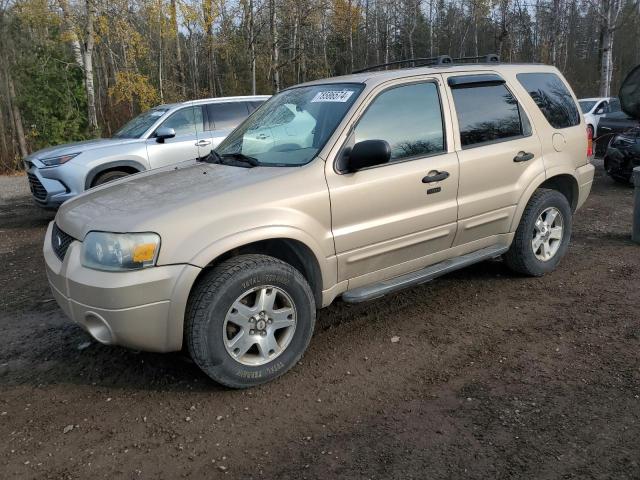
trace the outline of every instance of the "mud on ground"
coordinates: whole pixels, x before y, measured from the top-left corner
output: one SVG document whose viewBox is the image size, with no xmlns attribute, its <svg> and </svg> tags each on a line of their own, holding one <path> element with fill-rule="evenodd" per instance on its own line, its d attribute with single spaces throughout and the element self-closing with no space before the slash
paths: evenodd
<svg viewBox="0 0 640 480">
<path fill-rule="evenodd" d="M 541 279 L 515 277 L 498 261 L 486 262 L 424 285 L 371 303 L 351 306 L 339 302 L 320 312 L 315 337 L 300 365 L 274 383 L 248 391 L 229 391 L 216 386 L 180 354 L 156 355 L 99 345 L 65 319 L 48 291 L 40 248 L 50 214 L 34 207 L 25 191 L 3 196 L 0 206 L 0 478 L 277 478 L 281 479 L 320 478 L 446 478 L 627 479 L 640 477 L 640 247 L 630 242 L 632 189 L 613 183 L 598 169 L 592 195 L 576 217 L 570 252 L 556 272 Z M 0 181 L 0 188 L 8 192 L 7 182 L 27 181 L 19 178 Z"/>
</svg>

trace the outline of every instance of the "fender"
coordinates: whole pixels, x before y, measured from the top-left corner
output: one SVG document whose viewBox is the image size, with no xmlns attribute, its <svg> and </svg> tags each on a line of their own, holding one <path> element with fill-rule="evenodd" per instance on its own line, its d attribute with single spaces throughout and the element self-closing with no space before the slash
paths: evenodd
<svg viewBox="0 0 640 480">
<path fill-rule="evenodd" d="M 91 185 L 96 176 L 104 171 L 112 169 L 119 167 L 126 167 L 135 168 L 139 173 L 148 169 L 141 163 L 137 161 L 133 160 L 118 160 L 99 165 L 91 169 L 86 176 L 85 181 L 85 190 L 91 188 Z"/>
<path fill-rule="evenodd" d="M 518 202 L 512 221 L 510 229 L 510 232 L 515 232 L 520 222 L 523 213 L 533 193 L 547 180 L 560 175 L 570 175 L 577 183 L 575 170 L 561 166 L 556 166 L 538 175 L 534 179 L 524 191 Z M 572 209 L 576 208 L 572 204 Z"/>
<path fill-rule="evenodd" d="M 337 275 L 337 260 L 334 251 L 327 255 L 320 247 L 314 237 L 297 227 L 273 225 L 255 228 L 239 232 L 219 239 L 205 247 L 192 258 L 189 263 L 198 267 L 204 268 L 222 255 L 233 250 L 255 242 L 278 239 L 288 239 L 298 241 L 306 246 L 313 254 L 320 269 L 322 280 L 322 291 L 330 288 L 336 283 Z"/>
</svg>

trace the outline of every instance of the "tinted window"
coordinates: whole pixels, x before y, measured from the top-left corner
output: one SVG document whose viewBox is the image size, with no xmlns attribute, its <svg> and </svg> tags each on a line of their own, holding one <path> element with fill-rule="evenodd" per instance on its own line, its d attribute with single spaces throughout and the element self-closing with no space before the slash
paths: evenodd
<svg viewBox="0 0 640 480">
<path fill-rule="evenodd" d="M 518 102 L 504 84 L 493 85 L 469 84 L 471 85 L 452 89 L 460 130 L 462 148 L 488 142 L 493 142 L 520 136 L 528 133 L 528 123 L 525 119 L 525 128 L 523 129 Z"/>
<path fill-rule="evenodd" d="M 549 123 L 555 128 L 564 128 L 574 126 L 580 124 L 580 115 L 573 99 L 569 91 L 559 77 L 552 73 L 523 73 L 517 75 L 519 82 L 523 85 L 542 112 Z"/>
<path fill-rule="evenodd" d="M 201 131 L 202 127 L 202 112 L 200 107 L 187 107 L 189 108 L 184 108 L 172 114 L 161 126 L 164 128 L 172 128 L 176 131 L 176 136 L 187 135 L 196 135 L 196 128 Z"/>
<path fill-rule="evenodd" d="M 440 101 L 436 85 L 432 83 L 422 83 L 393 88 L 380 94 L 369 107 L 359 121 L 355 129 L 355 142 L 374 139 L 387 141 L 391 147 L 392 154 L 391 161 L 410 157 L 427 155 L 444 151 L 444 135 Z"/>
<path fill-rule="evenodd" d="M 210 127 L 223 130 L 228 129 L 232 129 L 239 125 L 249 114 L 247 106 L 244 102 L 230 102 L 228 103 L 219 103 L 207 105 Z"/>
</svg>

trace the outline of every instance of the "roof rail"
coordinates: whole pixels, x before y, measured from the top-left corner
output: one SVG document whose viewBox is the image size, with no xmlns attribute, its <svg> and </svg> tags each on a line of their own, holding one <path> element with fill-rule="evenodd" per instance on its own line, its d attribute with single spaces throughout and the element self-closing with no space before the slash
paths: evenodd
<svg viewBox="0 0 640 480">
<path fill-rule="evenodd" d="M 398 66 L 398 68 L 410 68 L 420 66 L 447 65 L 455 63 L 463 63 L 471 61 L 475 61 L 477 63 L 500 63 L 500 57 L 496 54 L 487 54 L 485 55 L 477 56 L 459 57 L 453 58 L 447 55 L 442 55 L 434 57 L 420 58 L 414 58 L 395 61 L 379 64 L 356 70 L 352 72 L 354 74 L 367 72 L 392 66 Z M 405 67 L 401 66 L 408 63 L 411 65 Z M 416 65 L 418 63 L 421 65 Z"/>
</svg>

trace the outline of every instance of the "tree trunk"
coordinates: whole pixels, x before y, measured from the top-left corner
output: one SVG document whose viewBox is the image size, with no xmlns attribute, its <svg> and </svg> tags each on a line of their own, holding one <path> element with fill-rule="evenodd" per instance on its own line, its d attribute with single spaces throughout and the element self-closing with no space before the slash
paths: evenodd
<svg viewBox="0 0 640 480">
<path fill-rule="evenodd" d="M 248 11 L 249 22 L 248 20 L 249 36 L 250 61 L 251 79 L 251 87 L 252 95 L 256 95 L 256 60 L 255 37 L 255 31 L 254 4 L 254 0 L 249 0 L 248 5 L 249 13 Z"/>
<path fill-rule="evenodd" d="M 216 96 L 215 79 L 215 70 L 214 66 L 215 62 L 214 59 L 215 53 L 213 33 L 214 9 L 214 0 L 208 0 L 203 2 L 204 16 L 206 35 L 207 57 L 207 64 L 209 95 Z"/>
<path fill-rule="evenodd" d="M 613 69 L 613 47 L 614 33 L 621 6 L 620 0 L 602 0 L 601 21 L 601 52 L 600 75 L 600 96 L 606 97 L 610 96 L 611 90 L 611 84 Z"/>
<path fill-rule="evenodd" d="M 271 10 L 270 13 L 272 44 L 272 59 L 273 81 L 273 88 L 276 93 L 280 91 L 279 59 L 279 44 L 277 20 L 277 6 L 275 0 L 270 0 L 270 6 Z"/>
<path fill-rule="evenodd" d="M 183 62 L 182 57 L 180 38 L 179 27 L 177 16 L 177 9 L 176 0 L 171 0 L 170 9 L 171 7 L 171 19 L 173 32 L 175 37 L 176 57 L 176 63 L 175 65 L 177 77 L 183 99 L 186 97 L 186 88 Z"/>
<path fill-rule="evenodd" d="M 87 108 L 89 129 L 92 135 L 98 135 L 98 130 L 97 115 L 95 101 L 95 95 L 93 69 L 93 54 L 95 38 L 94 37 L 94 27 L 95 7 L 94 0 L 86 0 L 87 21 L 86 28 L 86 34 L 84 54 L 84 66 L 85 82 L 87 97 Z"/>
<path fill-rule="evenodd" d="M 11 106 L 14 127 L 15 127 L 16 138 L 18 145 L 21 157 L 24 158 L 29 154 L 28 149 L 22 119 L 16 96 L 13 80 L 9 71 L 5 70 L 6 79 L 8 88 L 9 98 Z"/>
<path fill-rule="evenodd" d="M 59 0 L 59 4 L 62 12 L 65 28 L 76 64 L 82 69 L 84 69 L 84 62 L 82 54 L 81 44 L 76 33 L 69 9 L 68 0 Z"/>
<path fill-rule="evenodd" d="M 159 32 L 158 39 L 159 43 L 158 62 L 158 71 L 159 91 L 160 99 L 161 103 L 164 103 L 163 74 L 163 56 L 164 52 L 163 41 L 163 21 L 162 4 L 162 0 L 159 0 Z"/>
</svg>

